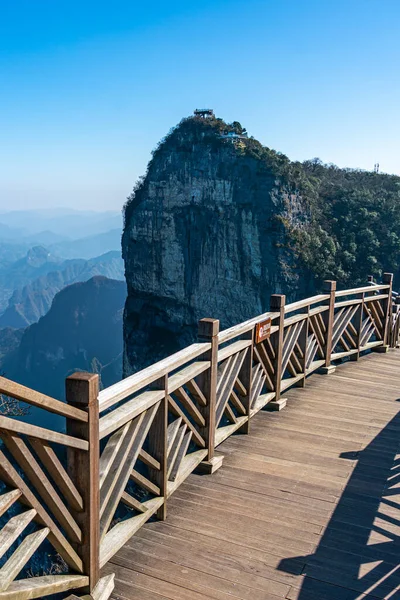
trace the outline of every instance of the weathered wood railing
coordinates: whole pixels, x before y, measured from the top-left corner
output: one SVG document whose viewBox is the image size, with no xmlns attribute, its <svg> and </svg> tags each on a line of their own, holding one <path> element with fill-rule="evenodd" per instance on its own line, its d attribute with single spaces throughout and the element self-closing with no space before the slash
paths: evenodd
<svg viewBox="0 0 400 600">
<path fill-rule="evenodd" d="M 287 305 L 283 295 L 272 295 L 269 312 L 220 332 L 218 319 L 203 319 L 199 324 L 199 339 L 197 343 L 99 392 L 97 375 L 77 372 L 66 380 L 66 404 L 0 377 L 0 392 L 66 418 L 65 434 L 0 415 L 0 479 L 6 487 L 0 499 L 0 514 L 4 526 L 0 531 L 0 554 L 3 558 L 0 574 L 0 599 L 23 600 L 75 589 L 85 589 L 87 599 L 104 600 L 112 590 L 112 579 L 100 580 L 100 569 L 150 517 L 166 519 L 168 498 L 194 469 L 210 474 L 221 465 L 222 456 L 215 456 L 215 448 L 234 432 L 248 433 L 251 418 L 265 406 L 278 410 L 286 405 L 282 395 L 291 385 L 304 386 L 308 376 L 317 370 L 327 374 L 335 369 L 333 363 L 346 357 L 356 361 L 365 350 L 385 351 L 398 346 L 400 327 L 399 304 L 392 304 L 392 275 L 384 274 L 383 283 L 336 292 L 336 282 L 326 282 L 322 294 Z M 16 579 L 46 538 L 66 564 L 66 574 Z M 270 333 L 260 338 L 256 335 L 259 323 L 265 323 Z"/>
</svg>

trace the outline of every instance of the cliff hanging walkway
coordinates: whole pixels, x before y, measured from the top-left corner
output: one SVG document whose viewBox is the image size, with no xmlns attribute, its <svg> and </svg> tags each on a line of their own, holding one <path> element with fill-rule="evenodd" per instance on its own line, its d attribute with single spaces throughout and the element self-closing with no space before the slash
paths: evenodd
<svg viewBox="0 0 400 600">
<path fill-rule="evenodd" d="M 336 282 L 325 282 L 323 293 L 288 305 L 283 295 L 271 295 L 270 311 L 220 332 L 217 319 L 200 320 L 198 342 L 99 392 L 98 374 L 76 373 L 66 379 L 65 403 L 0 376 L 0 393 L 22 401 L 64 419 L 64 430 L 40 426 L 49 420 L 30 422 L 0 414 L 0 600 L 29 600 L 56 596 L 75 600 L 149 600 L 355 600 L 400 599 L 399 551 L 400 503 L 400 399 L 399 306 L 392 290 L 392 274 L 384 274 L 383 283 L 336 291 Z M 56 572 L 45 567 L 49 560 L 58 565 Z"/>
<path fill-rule="evenodd" d="M 400 354 L 392 351 L 389 355 L 371 354 L 355 362 L 347 362 L 330 377 L 316 376 L 307 381 L 306 389 L 295 388 L 287 392 L 288 405 L 283 412 L 259 412 L 253 419 L 249 436 L 232 436 L 217 449 L 225 457 L 223 467 L 210 477 L 192 474 L 171 498 L 167 521 L 146 524 L 113 558 L 105 570 L 116 574 L 114 600 L 129 600 L 249 600 L 350 600 L 400 598 L 400 413 Z"/>
</svg>

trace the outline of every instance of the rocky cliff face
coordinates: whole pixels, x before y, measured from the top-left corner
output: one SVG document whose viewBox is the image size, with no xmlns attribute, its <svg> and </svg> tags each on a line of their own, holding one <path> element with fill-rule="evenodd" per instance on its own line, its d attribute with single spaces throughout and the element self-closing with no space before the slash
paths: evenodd
<svg viewBox="0 0 400 600">
<path fill-rule="evenodd" d="M 124 321 L 125 369 L 126 375 L 194 340 L 198 319 L 205 317 L 219 318 L 224 328 L 267 310 L 271 293 L 285 293 L 292 297 L 304 294 L 312 282 L 299 268 L 287 234 L 287 228 L 301 228 L 308 218 L 307 211 L 298 187 L 293 166 L 286 157 L 261 146 L 257 141 L 244 136 L 240 124 L 229 125 L 218 119 L 189 118 L 185 120 L 164 139 L 154 153 L 146 175 L 139 183 L 128 201 L 125 211 L 125 225 L 122 242 L 128 292 Z"/>
</svg>

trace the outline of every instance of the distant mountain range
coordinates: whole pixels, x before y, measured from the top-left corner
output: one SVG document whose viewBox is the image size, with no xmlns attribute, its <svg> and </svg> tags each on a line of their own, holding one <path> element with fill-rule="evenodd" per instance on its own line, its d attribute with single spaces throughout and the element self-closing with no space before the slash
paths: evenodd
<svg viewBox="0 0 400 600">
<path fill-rule="evenodd" d="M 0 313 L 6 309 L 9 300 L 15 290 L 19 290 L 33 281 L 51 272 L 58 270 L 64 270 L 66 267 L 65 263 L 66 259 L 93 259 L 111 251 L 120 253 L 121 243 L 121 229 L 114 229 L 106 232 L 71 241 L 71 240 L 61 242 L 47 246 L 37 246 L 29 247 L 24 244 L 0 243 Z M 107 275 L 107 273 L 101 270 L 97 273 Z"/>
<path fill-rule="evenodd" d="M 25 327 L 37 321 L 47 313 L 56 294 L 69 284 L 88 280 L 94 276 L 100 275 L 117 280 L 124 280 L 124 267 L 120 252 L 112 251 L 91 260 L 75 259 L 61 262 L 53 261 L 51 255 L 46 255 L 45 250 L 36 249 L 35 253 L 31 253 L 30 257 L 17 263 L 25 266 L 34 262 L 39 266 L 40 271 L 44 266 L 49 267 L 46 261 L 42 266 L 38 261 L 38 255 L 42 255 L 43 260 L 49 259 L 52 268 L 58 270 L 52 270 L 38 277 L 23 287 L 16 290 L 9 300 L 7 308 L 0 317 L 0 328 L 11 327 L 16 329 Z"/>
<path fill-rule="evenodd" d="M 101 212 L 89 211 L 80 211 L 64 208 L 18 211 L 0 213 L 0 240 L 5 241 L 13 240 L 46 245 L 65 240 L 72 240 L 104 233 L 110 230 L 122 228 L 122 216 L 120 211 L 105 211 Z"/>
<path fill-rule="evenodd" d="M 116 211 L 100 212 L 78 211 L 61 208 L 49 210 L 14 211 L 0 214 L 0 374 L 52 396 L 64 398 L 64 377 L 76 370 L 98 371 L 105 386 L 109 385 L 120 379 L 122 374 L 122 316 L 126 295 L 121 247 L 122 215 Z M 44 411 L 30 408 L 29 422 L 63 428 L 62 421 L 57 426 L 57 416 L 40 414 Z"/>
<path fill-rule="evenodd" d="M 122 228 L 116 228 L 105 232 L 92 235 L 74 240 L 67 240 L 56 243 L 49 246 L 50 251 L 58 256 L 65 258 L 85 258 L 89 259 L 109 251 L 120 251 L 121 247 L 121 242 Z"/>
<path fill-rule="evenodd" d="M 123 312 L 126 295 L 126 283 L 97 276 L 83 283 L 76 283 L 65 288 L 56 295 L 49 312 L 36 323 L 27 328 L 24 332 L 4 330 L 0 331 L 0 338 L 7 331 L 11 338 L 13 349 L 4 356 L 0 362 L 0 369 L 6 377 L 60 399 L 64 398 L 64 378 L 78 369 L 100 373 L 103 386 L 108 386 L 122 377 L 122 332 Z M 40 422 L 46 426 L 40 411 L 32 411 L 30 422 Z M 44 419 L 55 419 L 54 415 L 48 416 Z"/>
</svg>

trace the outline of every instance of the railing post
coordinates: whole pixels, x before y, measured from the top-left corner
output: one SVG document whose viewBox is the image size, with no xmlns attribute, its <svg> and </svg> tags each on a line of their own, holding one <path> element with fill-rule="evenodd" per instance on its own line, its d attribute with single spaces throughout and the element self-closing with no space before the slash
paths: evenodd
<svg viewBox="0 0 400 600">
<path fill-rule="evenodd" d="M 392 307 L 392 317 L 391 321 L 389 325 L 389 344 L 391 348 L 395 348 L 396 346 L 396 333 L 398 317 L 398 308 L 399 308 L 397 304 L 393 304 Z"/>
<path fill-rule="evenodd" d="M 99 435 L 99 406 L 98 402 L 99 378 L 97 374 L 78 372 L 66 378 L 66 400 L 68 404 L 86 411 L 88 415 L 88 421 L 85 423 L 67 418 L 67 434 L 86 440 L 89 446 L 88 451 L 79 450 L 68 448 L 67 462 L 69 475 L 80 493 L 83 501 L 83 511 L 74 513 L 75 518 L 82 531 L 82 541 L 78 548 L 78 552 L 82 558 L 84 572 L 89 578 L 89 594 L 99 581 L 100 569 L 99 553 L 100 545 L 100 522 L 99 507 L 100 503 L 99 480 L 99 456 L 100 452 Z"/>
<path fill-rule="evenodd" d="M 332 347 L 333 328 L 334 320 L 334 311 L 336 288 L 336 281 L 326 280 L 323 284 L 323 294 L 329 294 L 329 299 L 327 299 L 328 309 L 324 314 L 324 321 L 326 329 L 325 338 L 325 346 L 324 350 L 325 358 L 325 365 L 319 369 L 319 373 L 324 374 L 331 374 L 335 372 L 336 368 L 335 366 L 331 365 Z"/>
<path fill-rule="evenodd" d="M 272 380 L 275 392 L 275 399 L 268 404 L 268 407 L 273 410 L 280 410 L 286 406 L 286 399 L 281 398 L 282 363 L 284 332 L 285 305 L 286 297 L 285 295 L 273 294 L 270 299 L 270 312 L 279 312 L 279 316 L 277 320 L 278 330 L 271 340 L 272 346 L 275 354 L 273 363 L 274 369 Z"/>
<path fill-rule="evenodd" d="M 383 275 L 382 282 L 390 286 L 387 291 L 388 296 L 383 302 L 384 318 L 384 322 L 383 333 L 382 338 L 384 343 L 384 347 L 389 348 L 389 327 L 391 322 L 392 308 L 392 297 L 393 273 L 384 273 Z"/>
<path fill-rule="evenodd" d="M 394 348 L 399 348 L 400 323 L 400 296 L 398 296 L 395 301 L 395 305 L 396 309 L 396 321 L 394 331 Z"/>
<path fill-rule="evenodd" d="M 360 357 L 361 339 L 362 328 L 363 324 L 363 320 L 365 300 L 365 294 L 364 292 L 359 295 L 361 301 L 359 307 L 356 312 L 355 316 L 356 324 L 355 330 L 356 330 L 357 337 L 356 342 L 357 340 L 357 352 L 352 355 L 349 360 L 358 361 Z"/>
<path fill-rule="evenodd" d="M 150 473 L 150 478 L 160 489 L 160 494 L 164 499 L 163 504 L 156 513 L 156 517 L 160 520 L 165 520 L 167 515 L 167 488 L 168 484 L 167 469 L 167 440 L 168 418 L 168 374 L 158 379 L 150 385 L 152 390 L 162 390 L 165 392 L 164 397 L 161 401 L 155 417 L 151 426 L 149 434 L 149 450 L 151 454 L 160 464 L 160 470 L 149 467 Z"/>
<path fill-rule="evenodd" d="M 298 387 L 305 387 L 306 383 L 307 370 L 308 348 L 307 350 L 308 342 L 308 338 L 310 326 L 310 306 L 308 305 L 304 310 L 306 315 L 300 336 L 299 335 L 298 343 L 303 353 L 303 358 L 299 360 L 301 365 L 304 376 L 296 385 Z"/>
<path fill-rule="evenodd" d="M 210 362 L 210 368 L 208 369 L 199 376 L 199 383 L 207 402 L 206 406 L 202 409 L 206 424 L 202 431 L 208 453 L 206 459 L 198 466 L 197 471 L 207 474 L 211 474 L 222 466 L 223 456 L 215 456 L 216 409 L 217 367 L 218 369 L 218 346 L 219 320 L 210 318 L 205 318 L 199 321 L 198 328 L 198 341 L 201 343 L 211 343 L 211 348 L 199 358 Z"/>
<path fill-rule="evenodd" d="M 254 327 L 250 331 L 243 335 L 243 339 L 251 339 L 251 344 L 248 348 L 243 364 L 241 372 L 241 381 L 247 391 L 246 395 L 242 397 L 242 402 L 246 410 L 247 421 L 239 428 L 238 432 L 244 434 L 250 434 L 251 405 L 252 385 L 253 353 L 255 341 L 254 337 L 255 331 Z"/>
</svg>

